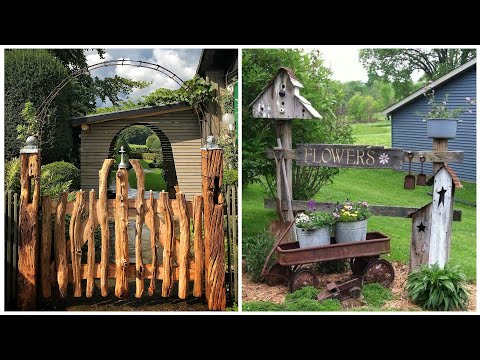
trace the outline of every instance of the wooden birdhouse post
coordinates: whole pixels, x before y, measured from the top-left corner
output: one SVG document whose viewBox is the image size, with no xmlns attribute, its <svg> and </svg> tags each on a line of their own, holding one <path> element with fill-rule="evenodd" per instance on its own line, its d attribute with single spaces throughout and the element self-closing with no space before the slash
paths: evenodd
<svg viewBox="0 0 480 360">
<path fill-rule="evenodd" d="M 428 264 L 432 265 L 436 263 L 442 268 L 446 265 L 449 256 L 452 222 L 454 214 L 453 209 L 455 187 L 461 188 L 462 186 L 453 171 L 447 165 L 443 165 L 434 176 L 427 184 L 433 185 L 432 198 L 432 202 L 412 214 L 412 238 L 410 258 L 410 270 L 419 265 Z"/>
<path fill-rule="evenodd" d="M 300 89 L 304 87 L 298 80 L 292 70 L 281 67 L 273 78 L 250 105 L 255 118 L 268 119 L 276 120 L 276 128 L 277 146 L 275 149 L 276 167 L 277 201 L 280 205 L 278 208 L 281 209 L 281 201 L 286 199 L 291 205 L 292 195 L 292 156 L 287 155 L 292 148 L 292 128 L 291 121 L 294 119 L 322 119 L 321 115 L 311 106 L 310 102 L 300 95 Z M 282 210 L 282 216 L 285 221 L 293 221 L 293 213 L 290 205 L 288 210 Z"/>
</svg>

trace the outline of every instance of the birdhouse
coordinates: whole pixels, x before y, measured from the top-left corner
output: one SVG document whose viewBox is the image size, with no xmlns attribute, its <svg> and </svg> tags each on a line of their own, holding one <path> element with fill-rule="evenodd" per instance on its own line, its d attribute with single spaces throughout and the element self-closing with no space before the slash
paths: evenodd
<svg viewBox="0 0 480 360">
<path fill-rule="evenodd" d="M 267 85 L 250 105 L 255 118 L 265 118 L 282 120 L 297 119 L 322 119 L 321 115 L 314 109 L 309 101 L 300 95 L 300 89 L 304 87 L 298 80 L 292 70 L 283 67 L 278 70 L 276 75 Z"/>
</svg>

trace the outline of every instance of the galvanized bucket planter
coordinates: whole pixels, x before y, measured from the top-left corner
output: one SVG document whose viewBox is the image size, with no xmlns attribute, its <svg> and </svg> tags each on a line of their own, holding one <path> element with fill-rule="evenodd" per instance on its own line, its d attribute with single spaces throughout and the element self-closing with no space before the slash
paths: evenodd
<svg viewBox="0 0 480 360">
<path fill-rule="evenodd" d="M 335 226 L 335 235 L 336 243 L 339 244 L 357 241 L 365 241 L 367 232 L 367 224 L 368 220 L 366 218 L 365 220 L 352 222 L 337 222 Z"/>
<path fill-rule="evenodd" d="M 429 138 L 437 138 L 452 139 L 456 137 L 457 124 L 458 120 L 456 119 L 427 119 L 427 132 Z"/>
<path fill-rule="evenodd" d="M 300 248 L 313 247 L 319 246 L 330 245 L 330 226 L 312 230 L 307 230 L 299 228 L 296 228 L 297 239 L 299 243 Z"/>
</svg>

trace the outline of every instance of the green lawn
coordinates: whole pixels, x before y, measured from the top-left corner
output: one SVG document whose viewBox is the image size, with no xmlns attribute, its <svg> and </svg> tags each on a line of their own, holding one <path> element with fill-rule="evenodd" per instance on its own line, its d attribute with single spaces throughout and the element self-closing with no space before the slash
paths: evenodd
<svg viewBox="0 0 480 360">
<path fill-rule="evenodd" d="M 149 171 L 145 171 L 145 191 L 153 190 L 154 191 L 167 191 L 168 189 L 167 184 L 164 179 L 162 169 L 156 168 L 149 168 L 148 164 L 152 160 L 145 160 L 141 159 L 140 162 L 143 169 L 148 169 Z M 133 168 L 128 171 L 129 187 L 133 189 L 137 189 L 137 181 L 135 172 Z M 112 170 L 111 178 L 115 179 L 116 170 Z"/>
<path fill-rule="evenodd" d="M 351 124 L 354 138 L 354 144 L 367 145 L 382 145 L 386 147 L 391 147 L 391 121 L 382 121 L 380 122 L 371 123 L 363 124 Z"/>
<path fill-rule="evenodd" d="M 132 144 L 128 144 L 131 149 L 134 150 L 146 150 L 148 147 L 145 145 Z"/>
<path fill-rule="evenodd" d="M 367 201 L 371 204 L 413 207 L 421 207 L 431 202 L 431 195 L 427 194 L 431 187 L 418 187 L 414 190 L 404 190 L 403 186 L 405 173 L 400 171 L 384 170 L 342 169 L 340 174 L 333 179 L 333 184 L 325 185 L 314 199 L 318 201 L 335 202 L 347 199 Z M 474 206 L 455 203 L 454 208 L 463 211 L 462 222 L 453 222 L 450 259 L 452 264 L 459 264 L 471 282 L 476 279 L 476 210 Z M 377 230 L 386 234 L 391 237 L 391 253 L 389 259 L 408 263 L 411 233 L 411 219 L 374 216 L 369 219 L 368 227 L 369 231 Z M 249 186 L 243 190 L 243 216 L 243 236 L 251 236 L 268 227 L 271 221 L 277 218 L 275 211 L 264 209 L 263 201 L 267 196 L 259 184 Z M 369 144 L 374 144 L 373 139 L 380 135 L 385 126 L 374 126 L 375 124 L 355 125 L 355 135 L 364 139 Z M 463 200 L 474 203 L 476 198 L 476 183 L 462 182 L 465 189 L 457 190 L 455 196 L 457 200 Z M 390 146 L 386 141 L 377 143 Z"/>
</svg>

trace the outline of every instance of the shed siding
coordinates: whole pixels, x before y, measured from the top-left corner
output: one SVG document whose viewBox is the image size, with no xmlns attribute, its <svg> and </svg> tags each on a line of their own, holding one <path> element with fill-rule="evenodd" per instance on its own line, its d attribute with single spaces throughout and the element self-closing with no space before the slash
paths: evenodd
<svg viewBox="0 0 480 360">
<path fill-rule="evenodd" d="M 396 110 L 391 114 L 392 122 L 392 147 L 407 150 L 432 150 L 432 139 L 427 137 L 426 123 L 422 121 L 422 117 L 416 112 L 425 113 L 429 112 L 428 98 L 421 96 L 411 102 Z M 476 182 L 476 106 L 470 107 L 472 113 L 462 113 L 459 118 L 464 122 L 458 124 L 456 138 L 448 141 L 448 150 L 464 151 L 464 162 L 457 164 L 450 164 L 460 179 Z M 434 89 L 437 102 L 443 100 L 445 94 L 449 94 L 448 107 L 456 108 L 466 104 L 465 97 L 476 98 L 476 65 Z M 421 168 L 419 163 L 412 163 L 412 172 L 419 173 Z M 424 172 L 432 175 L 432 165 L 425 163 Z M 408 170 L 408 163 L 404 163 L 404 170 Z"/>
<path fill-rule="evenodd" d="M 90 129 L 81 133 L 81 184 L 83 189 L 94 189 L 98 192 L 99 171 L 103 163 L 104 159 L 108 158 L 110 143 L 117 132 L 130 125 L 142 123 L 152 124 L 162 130 L 169 139 L 172 147 L 178 182 L 181 191 L 191 200 L 194 194 L 201 194 L 201 138 L 199 122 L 191 110 L 131 119 L 126 118 L 99 123 L 90 124 Z"/>
</svg>

